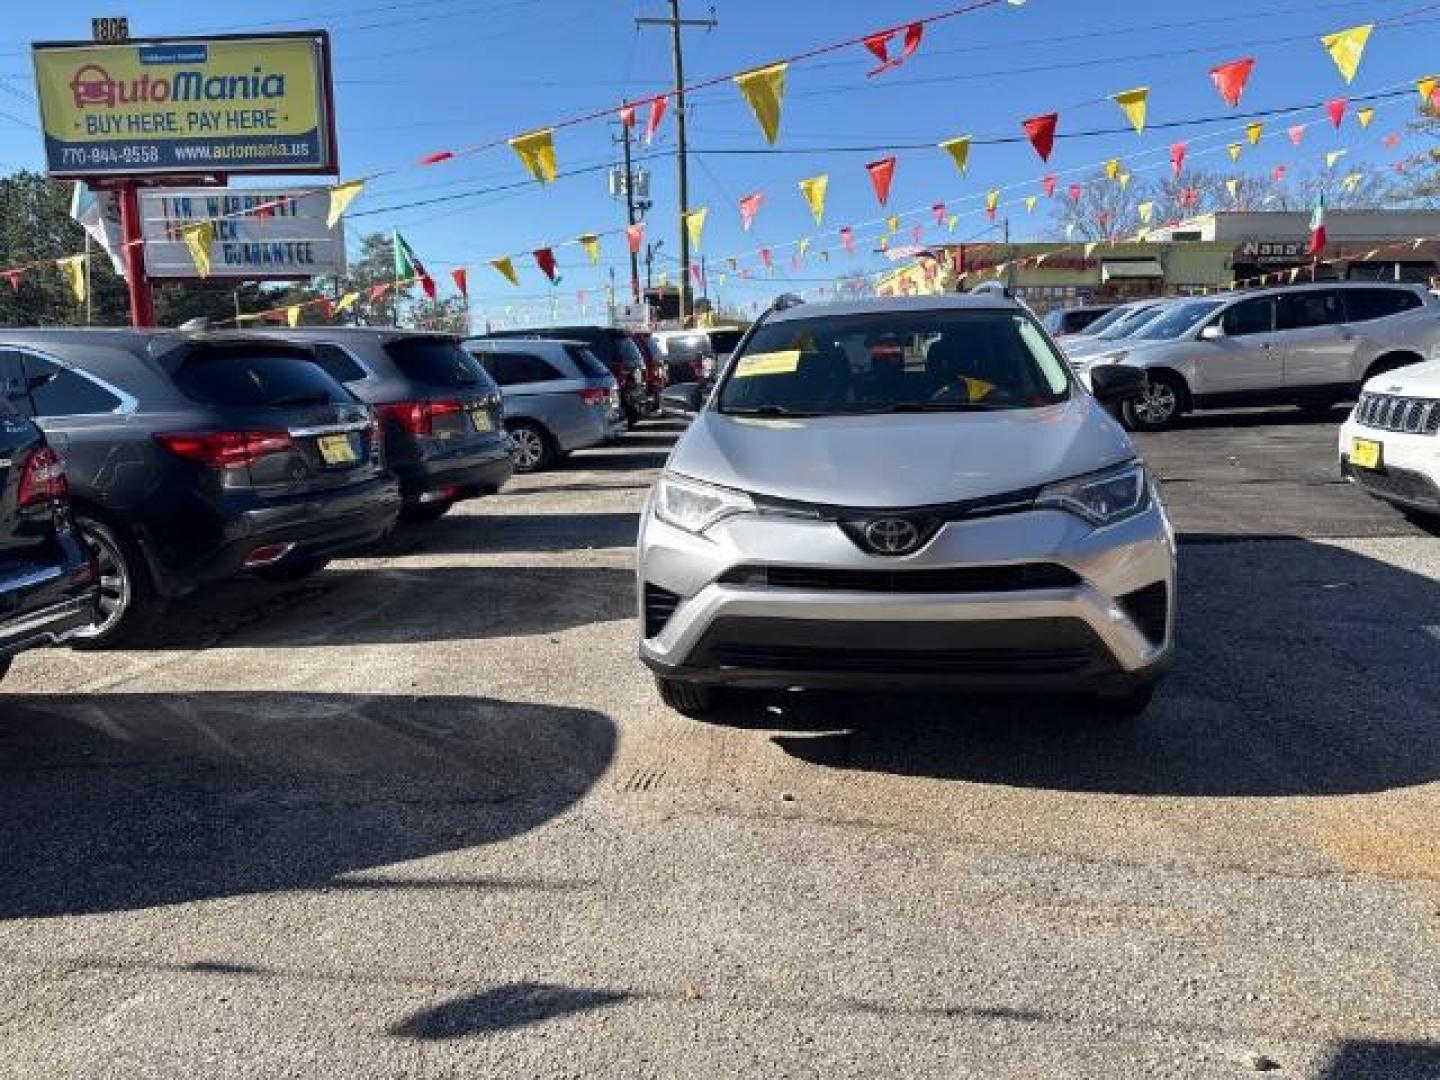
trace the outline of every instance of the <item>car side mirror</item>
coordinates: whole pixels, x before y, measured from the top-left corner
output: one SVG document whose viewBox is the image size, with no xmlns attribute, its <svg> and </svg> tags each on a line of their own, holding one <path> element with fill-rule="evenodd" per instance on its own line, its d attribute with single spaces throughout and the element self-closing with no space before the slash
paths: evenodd
<svg viewBox="0 0 1440 1080">
<path fill-rule="evenodd" d="M 1200 332 L 1199 337 L 1201 340 L 1214 341 L 1221 340 L 1226 336 L 1222 326 L 1217 323 L 1205 326 Z"/>
<path fill-rule="evenodd" d="M 692 382 L 675 384 L 662 391 L 661 398 L 662 412 L 675 414 L 692 415 L 699 412 L 703 398 L 703 386 L 699 383 Z"/>
<path fill-rule="evenodd" d="M 1129 365 L 1116 364 L 1093 366 L 1090 372 L 1092 393 L 1100 402 L 1113 403 L 1141 396 L 1145 391 L 1148 379 L 1144 370 Z"/>
</svg>

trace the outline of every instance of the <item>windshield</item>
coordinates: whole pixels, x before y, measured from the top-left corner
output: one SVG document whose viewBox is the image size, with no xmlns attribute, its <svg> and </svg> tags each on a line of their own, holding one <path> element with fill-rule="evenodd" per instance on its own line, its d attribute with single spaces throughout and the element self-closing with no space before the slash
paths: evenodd
<svg viewBox="0 0 1440 1080">
<path fill-rule="evenodd" d="M 1065 400 L 1070 392 L 1066 365 L 1027 315 L 1007 310 L 899 311 L 793 319 L 761 326 L 729 369 L 716 401 L 721 412 L 734 415 L 788 416 L 917 411 L 973 411 L 1038 407 Z"/>
<path fill-rule="evenodd" d="M 1083 333 L 1088 336 L 1096 336 L 1133 312 L 1135 309 L 1124 306 L 1118 306 L 1110 309 L 1085 328 Z"/>
<path fill-rule="evenodd" d="M 1118 321 L 1103 332 L 1095 336 L 1102 340 L 1117 340 L 1131 337 L 1159 316 L 1163 310 L 1159 305 L 1133 311 L 1125 318 Z"/>
<path fill-rule="evenodd" d="M 1163 314 L 1153 320 L 1134 336 L 1138 340 L 1169 340 L 1179 337 L 1217 309 L 1223 302 L 1218 300 L 1204 300 L 1180 304 L 1164 309 Z"/>
</svg>

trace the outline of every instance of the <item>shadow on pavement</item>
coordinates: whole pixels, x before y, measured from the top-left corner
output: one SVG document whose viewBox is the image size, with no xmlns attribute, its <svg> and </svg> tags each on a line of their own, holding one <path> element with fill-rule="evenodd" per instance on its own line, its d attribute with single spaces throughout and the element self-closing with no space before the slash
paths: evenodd
<svg viewBox="0 0 1440 1080">
<path fill-rule="evenodd" d="M 819 766 L 1033 788 L 1137 795 L 1282 796 L 1366 793 L 1425 784 L 1440 778 L 1440 727 L 1434 723 L 1440 667 L 1440 583 L 1337 547 L 1291 540 L 1188 548 L 1183 551 L 1177 666 L 1144 719 L 1108 728 L 1090 718 L 1082 702 L 1020 697 L 985 701 L 954 695 L 878 696 L 782 695 L 741 703 L 723 720 L 783 732 L 774 741 L 789 754 Z"/>
<path fill-rule="evenodd" d="M 1415 1043 L 1410 1042 L 1356 1040 L 1343 1042 L 1316 1080 L 1435 1080 L 1440 1077 L 1440 1042 Z"/>
<path fill-rule="evenodd" d="M 478 994 L 456 998 L 418 1012 L 391 1026 L 387 1034 L 402 1038 L 424 1040 L 443 1040 L 497 1032 L 521 1027 L 622 1002 L 629 996 L 622 992 L 521 982 L 500 986 Z"/>
<path fill-rule="evenodd" d="M 335 694 L 216 692 L 8 697 L 0 721 L 0 919 L 134 909 L 230 895 L 329 886 L 337 875 L 507 839 L 542 825 L 577 802 L 606 769 L 616 749 L 614 724 L 600 712 L 472 697 L 421 697 Z"/>
<path fill-rule="evenodd" d="M 400 553 L 443 553 L 476 554 L 520 552 L 565 552 L 595 548 L 629 548 L 635 545 L 639 527 L 639 512 L 598 512 L 569 514 L 535 513 L 455 515 L 396 533 L 366 555 L 383 556 Z"/>
<path fill-rule="evenodd" d="M 1178 421 L 1175 431 L 1231 428 L 1235 429 L 1327 425 L 1338 427 L 1349 413 L 1352 402 L 1323 410 L 1313 411 L 1291 407 L 1269 409 L 1225 411 L 1210 411 L 1187 414 Z"/>
<path fill-rule="evenodd" d="M 164 625 L 153 634 L 146 647 L 184 649 L 219 643 L 252 647 L 426 642 L 552 634 L 580 626 L 635 617 L 634 576 L 630 569 L 598 566 L 450 566 L 371 568 L 363 566 L 329 570 L 296 586 L 282 587 L 241 580 L 219 583 L 205 595 L 170 607 Z"/>
</svg>

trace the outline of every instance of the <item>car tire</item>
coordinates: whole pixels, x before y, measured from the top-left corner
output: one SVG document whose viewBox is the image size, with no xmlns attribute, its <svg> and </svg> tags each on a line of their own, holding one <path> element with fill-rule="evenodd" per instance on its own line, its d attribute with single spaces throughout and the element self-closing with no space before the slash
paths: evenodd
<svg viewBox="0 0 1440 1080">
<path fill-rule="evenodd" d="M 515 471 L 523 473 L 539 472 L 553 467 L 559 456 L 558 450 L 549 432 L 539 425 L 529 421 L 520 420 L 507 425 L 507 444 Z"/>
<path fill-rule="evenodd" d="M 288 558 L 270 566 L 260 567 L 250 571 L 258 578 L 271 584 L 288 584 L 306 579 L 324 570 L 331 563 L 329 558 L 317 556 L 302 556 L 295 558 Z"/>
<path fill-rule="evenodd" d="M 0 657 L 0 680 L 3 680 L 6 675 L 7 675 L 11 665 L 12 657 Z"/>
<path fill-rule="evenodd" d="M 1149 373 L 1147 388 L 1142 396 L 1124 401 L 1121 411 L 1125 426 L 1131 431 L 1159 431 L 1172 427 L 1184 410 L 1187 390 L 1180 379 L 1166 372 Z"/>
<path fill-rule="evenodd" d="M 166 600 L 158 594 L 143 554 L 132 538 L 122 528 L 80 512 L 75 517 L 76 530 L 98 560 L 100 579 L 100 622 L 77 633 L 69 642 L 77 650 L 98 650 L 136 646 L 145 642 L 166 609 Z"/>
<path fill-rule="evenodd" d="M 670 708 L 688 717 L 699 718 L 714 710 L 718 703 L 718 695 L 714 688 L 702 684 L 656 676 L 656 685 L 662 702 Z"/>
<path fill-rule="evenodd" d="M 1137 719 L 1147 711 L 1154 696 L 1155 686 L 1153 683 L 1135 687 L 1123 693 L 1097 695 L 1091 699 L 1091 713 L 1102 722 L 1123 722 Z"/>
<path fill-rule="evenodd" d="M 418 523 L 431 522 L 439 519 L 447 514 L 455 504 L 453 500 L 443 500 L 437 502 L 406 504 L 400 511 L 400 520 L 407 523 Z"/>
</svg>

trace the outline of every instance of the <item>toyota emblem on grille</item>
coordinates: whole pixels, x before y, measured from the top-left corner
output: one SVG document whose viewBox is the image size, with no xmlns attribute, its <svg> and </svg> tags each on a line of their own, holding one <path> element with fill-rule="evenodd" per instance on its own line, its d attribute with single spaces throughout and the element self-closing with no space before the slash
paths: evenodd
<svg viewBox="0 0 1440 1080">
<path fill-rule="evenodd" d="M 865 526 L 864 533 L 866 541 L 876 553 L 887 555 L 901 555 L 909 553 L 919 546 L 920 531 L 915 524 L 907 520 L 898 518 L 884 518 L 872 521 Z"/>
</svg>

